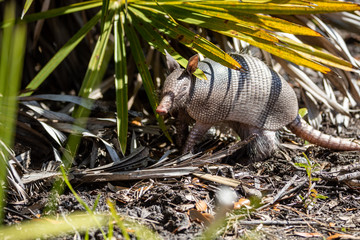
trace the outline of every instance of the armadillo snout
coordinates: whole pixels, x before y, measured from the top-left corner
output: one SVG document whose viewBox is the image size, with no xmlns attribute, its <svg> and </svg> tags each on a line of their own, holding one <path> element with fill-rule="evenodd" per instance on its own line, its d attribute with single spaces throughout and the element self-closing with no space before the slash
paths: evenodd
<svg viewBox="0 0 360 240">
<path fill-rule="evenodd" d="M 162 99 L 160 103 L 156 109 L 156 112 L 161 115 L 166 115 L 170 110 L 172 106 L 173 101 L 171 97 L 169 95 L 165 95 Z"/>
<path fill-rule="evenodd" d="M 166 108 L 161 105 L 160 105 L 156 108 L 156 112 L 160 115 L 166 115 L 168 112 Z"/>
</svg>

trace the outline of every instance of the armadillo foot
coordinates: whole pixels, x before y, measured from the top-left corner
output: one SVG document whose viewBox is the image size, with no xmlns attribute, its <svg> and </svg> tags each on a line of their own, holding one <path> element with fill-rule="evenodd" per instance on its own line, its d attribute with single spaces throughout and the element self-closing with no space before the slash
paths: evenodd
<svg viewBox="0 0 360 240">
<path fill-rule="evenodd" d="M 242 140 L 247 138 L 252 135 L 256 135 L 255 139 L 249 143 L 246 147 L 245 152 L 248 157 L 253 161 L 257 161 L 264 160 L 270 157 L 274 151 L 278 148 L 278 140 L 276 135 L 276 131 L 265 130 L 253 127 L 248 125 L 236 123 L 230 124 L 238 134 Z"/>
<path fill-rule="evenodd" d="M 261 132 L 257 132 L 258 136 L 256 136 L 255 140 L 251 142 L 247 145 L 247 153 L 251 160 L 256 161 L 264 160 L 270 157 L 278 147 L 278 140 L 275 131 L 263 130 L 259 131 Z"/>
<path fill-rule="evenodd" d="M 187 139 L 184 147 L 182 153 L 184 154 L 189 152 L 193 152 L 193 149 L 195 145 L 208 130 L 212 125 L 213 124 L 209 124 L 198 122 L 196 122 L 189 135 Z"/>
</svg>

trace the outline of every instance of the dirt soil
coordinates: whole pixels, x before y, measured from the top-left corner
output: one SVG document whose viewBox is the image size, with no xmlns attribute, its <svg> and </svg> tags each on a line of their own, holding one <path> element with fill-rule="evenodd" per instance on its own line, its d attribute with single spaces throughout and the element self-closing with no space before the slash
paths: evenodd
<svg viewBox="0 0 360 240">
<path fill-rule="evenodd" d="M 209 164 L 201 164 L 201 155 L 182 166 L 191 166 L 200 165 L 195 174 L 187 174 L 182 177 L 153 178 L 134 181 L 120 181 L 95 183 L 91 182 L 73 183 L 75 190 L 89 206 L 93 206 L 98 194 L 101 196 L 96 211 L 108 211 L 106 200 L 110 199 L 116 202 L 116 210 L 128 218 L 139 221 L 152 229 L 165 239 L 192 239 L 196 236 L 201 236 L 206 229 L 216 228 L 214 221 L 225 218 L 217 229 L 218 239 L 233 239 L 237 238 L 254 239 L 292 239 L 309 238 L 350 239 L 360 239 L 360 212 L 359 183 L 355 174 L 359 175 L 360 157 L 359 152 L 336 152 L 314 146 L 303 147 L 302 140 L 283 130 L 279 137 L 284 144 L 271 158 L 264 161 L 250 163 L 230 151 L 225 151 L 224 157 Z M 42 216 L 49 194 L 49 181 L 43 180 L 26 186 L 31 198 L 25 203 L 18 202 L 13 195 L 8 204 L 5 222 L 9 224 Z M 161 135 L 141 134 L 141 143 L 150 149 L 149 157 L 156 160 L 168 149 L 176 149 Z M 234 145 L 234 140 L 223 134 L 215 137 L 210 135 L 198 147 L 200 151 L 206 149 L 204 155 L 210 158 L 218 151 L 228 145 Z M 68 213 L 78 210 L 85 210 L 68 190 L 56 200 L 59 204 L 58 213 Z M 360 120 L 352 117 L 350 127 L 343 131 L 351 134 L 340 134 L 350 137 L 360 137 Z M 230 206 L 226 205 L 219 194 L 232 195 L 236 203 Z M 335 131 L 325 120 L 322 131 L 330 133 Z M 91 232 L 91 239 L 101 239 L 101 231 Z M 116 137 L 110 128 L 102 134 Z M 97 165 L 101 165 L 103 156 L 99 153 Z M 121 232 L 116 228 L 115 237 L 120 238 Z M 169 156 L 173 159 L 179 154 L 175 152 Z M 72 239 L 74 236 L 68 235 L 63 239 Z M 78 157 L 77 164 L 84 160 Z M 206 179 L 202 173 L 212 177 Z M 220 175 L 221 179 L 215 177 Z M 235 183 L 230 181 L 236 179 Z"/>
</svg>

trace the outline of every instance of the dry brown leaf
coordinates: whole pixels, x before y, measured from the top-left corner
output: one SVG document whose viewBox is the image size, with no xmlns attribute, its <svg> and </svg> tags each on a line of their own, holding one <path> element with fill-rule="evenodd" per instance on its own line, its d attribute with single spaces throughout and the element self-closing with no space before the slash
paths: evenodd
<svg viewBox="0 0 360 240">
<path fill-rule="evenodd" d="M 236 202 L 234 202 L 234 209 L 239 209 L 243 207 L 244 206 L 250 206 L 250 200 L 245 198 L 242 198 L 240 199 Z"/>
<path fill-rule="evenodd" d="M 192 221 L 196 221 L 200 223 L 204 223 L 205 225 L 209 225 L 210 223 L 214 218 L 211 214 L 206 213 L 202 213 L 194 209 L 190 210 L 189 209 L 188 214 L 189 216 Z"/>
<path fill-rule="evenodd" d="M 333 235 L 332 235 L 325 239 L 328 239 L 326 240 L 339 239 L 360 239 L 359 237 L 357 237 L 347 234 L 343 234 L 337 233 Z"/>
<path fill-rule="evenodd" d="M 133 125 L 141 127 L 142 125 L 141 120 L 142 119 L 138 117 L 134 119 L 130 122 L 132 125 Z"/>
<path fill-rule="evenodd" d="M 196 209 L 201 212 L 205 212 L 207 209 L 207 203 L 203 200 L 199 200 L 201 201 L 197 201 L 195 207 L 196 205 Z"/>
<path fill-rule="evenodd" d="M 307 238 L 316 237 L 323 237 L 323 235 L 319 233 L 312 233 L 298 232 L 294 232 L 294 234 L 299 236 Z"/>
<path fill-rule="evenodd" d="M 276 204 L 274 205 L 272 210 L 279 212 L 282 211 L 278 208 L 279 204 Z"/>
</svg>

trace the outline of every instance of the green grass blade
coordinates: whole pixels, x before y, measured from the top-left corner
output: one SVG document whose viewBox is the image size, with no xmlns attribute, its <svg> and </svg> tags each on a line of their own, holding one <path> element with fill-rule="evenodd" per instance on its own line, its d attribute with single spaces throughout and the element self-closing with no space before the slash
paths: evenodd
<svg viewBox="0 0 360 240">
<path fill-rule="evenodd" d="M 119 143 L 123 154 L 125 154 L 127 142 L 128 122 L 128 109 L 127 105 L 128 101 L 128 82 L 127 69 L 126 52 L 124 34 L 123 23 L 125 19 L 123 13 L 119 11 L 115 16 L 114 28 L 115 50 L 114 54 L 115 68 L 115 85 L 116 91 L 117 121 L 117 131 Z"/>
<path fill-rule="evenodd" d="M 163 118 L 158 114 L 156 112 L 156 108 L 158 104 L 157 98 L 154 87 L 148 67 L 145 63 L 145 58 L 139 41 L 134 28 L 133 28 L 131 16 L 128 14 L 126 20 L 128 21 L 124 25 L 126 33 L 130 43 L 131 50 L 133 55 L 139 72 L 142 78 L 144 87 L 149 100 L 150 104 L 157 119 L 160 127 L 163 131 L 167 138 L 172 141 L 170 136 L 167 131 Z"/>
<path fill-rule="evenodd" d="M 3 94 L 6 92 L 6 87 L 7 81 L 6 81 L 8 73 L 8 66 L 7 64 L 9 60 L 9 54 L 11 46 L 12 38 L 13 25 L 9 25 L 9 26 L 3 29 L 3 30 L 0 53 L 0 93 Z M 13 10 L 11 5 L 7 4 L 5 7 L 4 15 L 4 19 L 8 20 L 12 20 L 14 19 L 14 15 Z M 4 115 L 1 111 L 0 114 L 0 118 L 4 116 Z M 0 101 L 2 101 L 2 98 L 0 98 Z"/>
<path fill-rule="evenodd" d="M 80 197 L 73 188 L 68 179 L 67 176 L 66 169 L 65 171 L 64 166 L 60 166 L 60 168 L 62 175 L 63 179 L 65 183 L 76 199 L 85 209 L 87 212 L 90 218 L 95 222 L 97 226 L 100 230 L 101 231 L 104 238 L 106 237 L 106 235 L 102 227 L 102 225 L 100 221 L 96 218 L 96 216 L 92 210 Z"/>
<path fill-rule="evenodd" d="M 54 70 L 70 53 L 82 40 L 86 35 L 95 25 L 100 19 L 101 13 L 99 12 L 88 22 L 69 40 L 52 58 L 40 71 L 34 78 L 26 87 L 27 92 L 22 94 L 21 96 L 27 96 L 31 95 L 34 90 L 39 87 Z"/>
<path fill-rule="evenodd" d="M 53 236 L 59 236 L 60 240 L 64 238 L 64 234 L 69 234 L 78 232 L 83 234 L 88 229 L 92 229 L 98 226 L 97 222 L 102 226 L 106 225 L 111 217 L 110 215 L 100 214 L 94 215 L 93 219 L 87 214 L 76 212 L 78 213 L 72 213 L 67 216 L 63 217 L 57 215 L 53 217 L 49 217 L 27 221 L 9 226 L 0 226 L 0 239 L 15 240 L 42 239 L 50 239 L 55 237 Z"/>
<path fill-rule="evenodd" d="M 130 237 L 125 226 L 123 222 L 123 220 L 121 220 L 116 211 L 116 209 L 113 203 L 112 203 L 109 198 L 107 201 L 107 204 L 109 207 L 111 214 L 117 225 L 120 229 L 122 233 L 125 240 L 130 240 Z"/>
<path fill-rule="evenodd" d="M 102 10 L 101 25 L 101 32 L 103 32 L 104 28 L 105 21 L 108 14 L 109 8 L 109 4 L 110 0 L 103 0 L 102 3 L 103 1 L 102 6 Z"/>
<path fill-rule="evenodd" d="M 26 26 L 22 24 L 14 26 L 10 25 L 4 29 L 3 34 L 0 34 L 0 37 L 4 38 L 0 41 L 1 45 L 0 50 L 1 54 L 0 59 L 0 67 L 1 71 L 0 78 L 0 156 L 0 223 L 3 219 L 3 209 L 6 197 L 6 178 L 7 172 L 8 148 L 13 145 L 17 111 L 18 104 L 17 99 L 17 94 L 19 90 L 20 83 L 23 70 L 23 63 L 25 50 L 26 36 Z M 4 19 L 12 22 L 15 17 L 15 1 L 10 1 L 5 4 L 4 12 Z"/>
<path fill-rule="evenodd" d="M 16 25 L 13 34 L 13 39 L 10 50 L 10 55 L 9 62 L 6 63 L 9 69 L 8 72 L 6 88 L 6 93 L 4 94 L 5 106 L 8 106 L 7 117 L 5 118 L 9 121 L 5 125 L 8 133 L 4 138 L 12 139 L 14 136 L 14 126 L 16 122 L 17 108 L 18 103 L 16 99 L 17 95 L 18 94 L 22 76 L 24 56 L 26 44 L 26 25 L 20 24 L 21 25 Z M 7 144 L 12 145 L 12 141 L 10 142 L 6 142 Z"/>
<path fill-rule="evenodd" d="M 21 17 L 21 19 L 22 19 L 28 10 L 31 5 L 33 1 L 34 0 L 26 0 L 23 10 Z"/>
<path fill-rule="evenodd" d="M 134 231 L 136 239 L 158 240 L 162 239 L 157 233 L 151 230 L 147 227 L 144 225 L 134 221 L 129 220 L 124 217 L 119 216 L 117 213 L 113 203 L 109 200 L 107 202 L 112 216 L 118 226 L 122 232 L 123 236 L 125 240 L 129 240 L 130 238 L 129 234 L 126 232 L 130 231 Z"/>
</svg>

